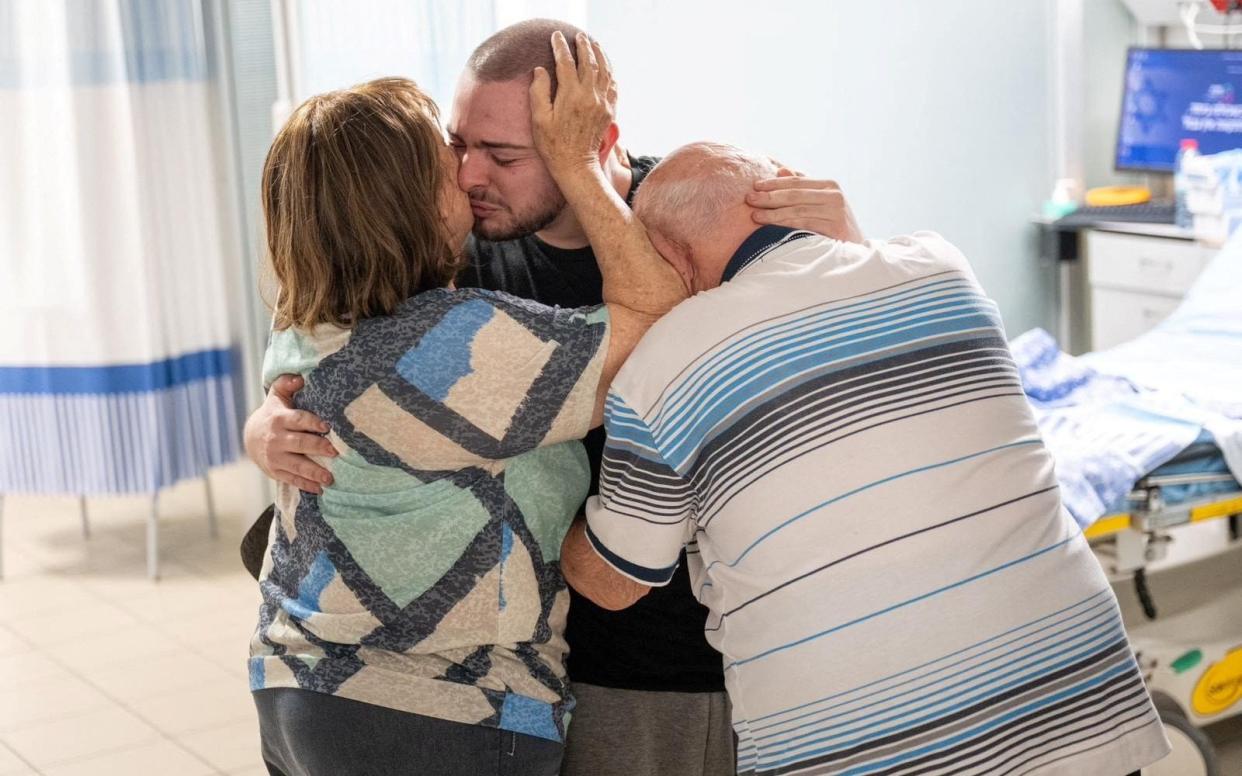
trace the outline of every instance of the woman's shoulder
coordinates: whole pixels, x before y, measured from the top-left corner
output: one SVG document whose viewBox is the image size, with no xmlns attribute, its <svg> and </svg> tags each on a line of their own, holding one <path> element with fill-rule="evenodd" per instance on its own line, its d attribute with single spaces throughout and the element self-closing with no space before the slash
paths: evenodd
<svg viewBox="0 0 1242 776">
<path fill-rule="evenodd" d="M 430 317 L 440 318 L 455 308 L 464 307 L 480 314 L 494 315 L 497 311 L 524 323 L 543 320 L 559 322 L 569 320 L 577 316 L 595 317 L 604 305 L 597 305 L 581 308 L 563 308 L 548 305 L 501 291 L 471 287 L 435 289 L 412 297 L 402 304 L 396 312 L 398 316 Z"/>
<path fill-rule="evenodd" d="M 403 301 L 393 313 L 394 317 L 418 316 L 471 303 L 499 306 L 513 306 L 532 305 L 539 307 L 538 303 L 522 299 L 503 292 L 474 287 L 463 288 L 440 288 L 422 292 Z"/>
</svg>

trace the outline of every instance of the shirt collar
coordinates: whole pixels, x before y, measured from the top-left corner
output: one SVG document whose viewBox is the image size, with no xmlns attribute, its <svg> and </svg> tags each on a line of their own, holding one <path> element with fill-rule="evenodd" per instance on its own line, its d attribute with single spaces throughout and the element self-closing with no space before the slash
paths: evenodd
<svg viewBox="0 0 1242 776">
<path fill-rule="evenodd" d="M 814 233 L 771 224 L 767 224 L 758 228 L 741 244 L 727 264 L 722 275 L 721 282 L 727 282 L 766 255 L 773 249 L 791 240 L 809 236 Z"/>
</svg>

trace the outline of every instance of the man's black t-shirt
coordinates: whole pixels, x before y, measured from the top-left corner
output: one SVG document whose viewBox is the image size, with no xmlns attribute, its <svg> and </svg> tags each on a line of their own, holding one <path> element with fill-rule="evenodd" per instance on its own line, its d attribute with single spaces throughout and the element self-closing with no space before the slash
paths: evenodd
<svg viewBox="0 0 1242 776">
<path fill-rule="evenodd" d="M 667 586 L 655 588 L 631 608 L 614 613 L 599 607 L 572 590 L 566 637 L 570 647 L 568 670 L 571 681 L 616 688 L 653 691 L 706 692 L 724 691 L 721 655 L 708 645 L 703 634 L 707 611 L 692 595 L 683 552 L 678 570 Z M 552 247 L 533 235 L 509 241 L 493 242 L 471 236 L 466 247 L 470 262 L 457 279 L 458 287 L 479 287 L 498 290 L 542 303 L 568 308 L 600 304 L 602 300 L 602 279 L 592 248 L 566 249 Z M 584 440 L 593 471 L 592 494 L 596 493 L 604 440 L 603 428 L 593 430 Z M 634 179 L 627 199 L 632 201 L 637 186 L 658 160 L 652 157 L 630 157 Z"/>
</svg>

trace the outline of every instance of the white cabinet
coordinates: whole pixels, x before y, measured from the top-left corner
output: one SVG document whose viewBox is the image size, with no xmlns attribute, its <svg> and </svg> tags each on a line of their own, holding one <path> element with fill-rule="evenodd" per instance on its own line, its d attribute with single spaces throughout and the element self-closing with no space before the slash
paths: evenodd
<svg viewBox="0 0 1242 776">
<path fill-rule="evenodd" d="M 1090 290 L 1091 350 L 1101 350 L 1126 342 L 1149 330 L 1172 313 L 1216 250 L 1187 239 L 1092 230 L 1086 233 L 1088 280 Z"/>
</svg>

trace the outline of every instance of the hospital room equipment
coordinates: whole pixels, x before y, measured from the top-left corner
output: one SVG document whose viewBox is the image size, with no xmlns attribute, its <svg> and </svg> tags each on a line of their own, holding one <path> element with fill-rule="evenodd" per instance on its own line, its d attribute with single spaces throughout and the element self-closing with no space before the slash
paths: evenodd
<svg viewBox="0 0 1242 776">
<path fill-rule="evenodd" d="M 1242 238 L 1234 238 L 1212 258 L 1175 311 L 1154 329 L 1125 343 L 1077 358 L 1062 352 L 1051 335 L 1037 329 L 1013 339 L 1013 351 L 1047 445 L 1054 456 L 1066 506 L 1081 526 L 1116 584 L 1132 584 L 1145 616 L 1128 624 L 1131 639 L 1174 743 L 1178 774 L 1211 773 L 1211 743 L 1197 728 L 1242 713 L 1242 584 L 1210 588 L 1192 606 L 1165 606 L 1149 584 L 1147 569 L 1167 556 L 1172 545 L 1187 536 L 1188 526 L 1223 520 L 1228 528 L 1212 552 L 1237 552 L 1242 496 Z"/>
</svg>

